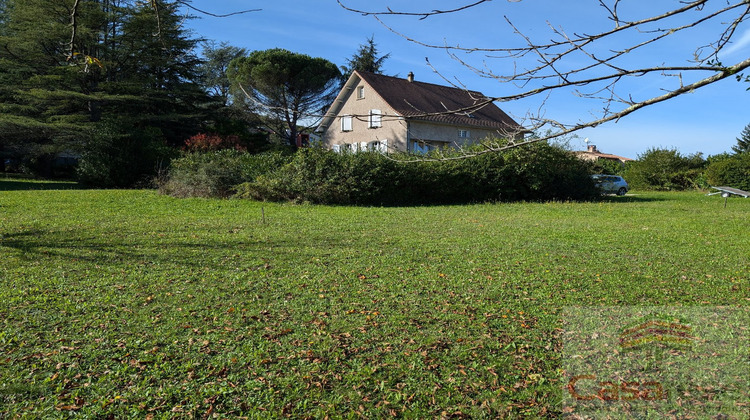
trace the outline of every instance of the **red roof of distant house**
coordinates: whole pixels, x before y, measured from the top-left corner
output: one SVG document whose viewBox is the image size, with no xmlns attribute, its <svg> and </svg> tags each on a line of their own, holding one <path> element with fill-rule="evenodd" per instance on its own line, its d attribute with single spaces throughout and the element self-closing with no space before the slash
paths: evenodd
<svg viewBox="0 0 750 420">
<path fill-rule="evenodd" d="M 586 151 L 578 151 L 574 153 L 581 155 L 597 158 L 614 160 L 618 160 L 622 162 L 632 161 L 633 159 L 612 154 L 603 153 L 598 150 L 595 145 L 589 145 Z"/>
</svg>

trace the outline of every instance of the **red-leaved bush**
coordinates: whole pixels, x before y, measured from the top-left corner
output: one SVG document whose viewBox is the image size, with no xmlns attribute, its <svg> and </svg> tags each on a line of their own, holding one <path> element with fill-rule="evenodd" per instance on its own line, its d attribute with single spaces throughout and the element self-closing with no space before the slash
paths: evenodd
<svg viewBox="0 0 750 420">
<path fill-rule="evenodd" d="M 232 149 L 240 151 L 246 151 L 247 149 L 241 142 L 239 137 L 235 135 L 222 136 L 217 134 L 212 134 L 200 133 L 188 138 L 185 142 L 184 149 L 193 152 L 204 152 L 227 149 Z"/>
</svg>

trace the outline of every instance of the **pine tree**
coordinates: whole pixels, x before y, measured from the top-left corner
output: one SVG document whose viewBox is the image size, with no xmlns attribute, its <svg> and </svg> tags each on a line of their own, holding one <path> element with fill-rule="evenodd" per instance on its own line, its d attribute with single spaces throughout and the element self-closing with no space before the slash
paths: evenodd
<svg viewBox="0 0 750 420">
<path fill-rule="evenodd" d="M 238 97 L 247 97 L 251 102 L 259 105 L 259 114 L 263 115 L 265 125 L 269 127 L 290 146 L 295 147 L 300 124 L 318 119 L 324 110 L 333 100 L 338 92 L 340 73 L 336 65 L 322 58 L 316 58 L 278 48 L 261 51 L 254 51 L 247 57 L 239 58 L 232 61 L 227 74 Z"/>
<path fill-rule="evenodd" d="M 163 0 L 145 2 L 131 0 L 0 0 L 0 154 L 29 160 L 34 157 L 49 156 L 61 151 L 83 152 L 91 143 L 100 124 L 105 123 L 108 131 L 117 131 L 118 125 L 123 134 L 146 133 L 154 141 L 179 144 L 195 132 L 205 117 L 208 95 L 197 85 L 199 58 L 192 52 L 198 41 L 189 37 L 181 23 L 184 17 L 178 14 L 178 2 Z"/>
<path fill-rule="evenodd" d="M 736 154 L 746 153 L 750 153 L 750 123 L 743 130 L 739 138 L 737 138 L 737 145 L 733 146 L 732 149 Z"/>
<path fill-rule="evenodd" d="M 379 74 L 383 73 L 382 67 L 385 61 L 390 57 L 390 53 L 382 56 L 378 57 L 378 52 L 377 46 L 374 40 L 374 35 L 367 39 L 366 44 L 361 44 L 358 50 L 347 62 L 346 66 L 341 66 L 342 78 L 344 82 L 348 79 L 355 70 L 360 71 L 364 71 Z"/>
<path fill-rule="evenodd" d="M 230 82 L 226 74 L 228 68 L 230 63 L 233 59 L 242 57 L 247 55 L 247 50 L 243 48 L 232 46 L 225 42 L 218 44 L 214 42 L 205 42 L 203 45 L 203 55 L 205 59 L 199 70 L 201 83 L 206 91 L 226 105 L 230 104 Z"/>
<path fill-rule="evenodd" d="M 165 139 L 170 145 L 180 145 L 198 129 L 201 121 L 205 118 L 205 106 L 209 100 L 207 93 L 200 87 L 198 69 L 202 62 L 193 52 L 199 41 L 190 37 L 181 25 L 184 16 L 178 15 L 178 3 L 161 3 L 158 16 L 148 3 L 134 2 L 122 22 L 120 32 L 115 41 L 117 48 L 114 52 L 113 62 L 109 64 L 112 74 L 108 76 L 111 81 L 101 88 L 110 95 L 121 95 L 121 100 L 111 102 L 105 105 L 107 115 L 119 118 L 126 117 L 139 128 L 155 127 L 162 131 Z"/>
</svg>

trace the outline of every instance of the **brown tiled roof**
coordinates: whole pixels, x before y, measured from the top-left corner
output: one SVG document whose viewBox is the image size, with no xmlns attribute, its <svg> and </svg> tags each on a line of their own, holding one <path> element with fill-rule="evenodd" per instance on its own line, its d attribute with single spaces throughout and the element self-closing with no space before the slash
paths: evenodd
<svg viewBox="0 0 750 420">
<path fill-rule="evenodd" d="M 632 161 L 633 159 L 612 154 L 603 153 L 598 150 L 595 145 L 589 145 L 588 150 L 584 151 L 579 151 L 573 152 L 580 156 L 588 156 L 591 158 L 598 158 L 605 159 L 618 160 L 622 162 Z"/>
<path fill-rule="evenodd" d="M 480 92 L 416 81 L 410 81 L 406 79 L 365 72 L 356 71 L 357 75 L 368 84 L 399 114 L 407 118 L 448 124 L 460 126 L 471 126 L 492 129 L 513 131 L 524 130 L 521 126 L 492 102 L 487 103 L 488 98 Z"/>
</svg>

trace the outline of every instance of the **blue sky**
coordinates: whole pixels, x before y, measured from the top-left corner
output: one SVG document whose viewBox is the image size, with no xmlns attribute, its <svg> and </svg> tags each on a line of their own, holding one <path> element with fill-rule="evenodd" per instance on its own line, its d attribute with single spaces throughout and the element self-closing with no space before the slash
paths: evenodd
<svg viewBox="0 0 750 420">
<path fill-rule="evenodd" d="M 335 0 L 192 0 L 195 7 L 217 14 L 257 8 L 261 11 L 223 18 L 204 17 L 186 22 L 197 36 L 253 50 L 260 50 L 277 47 L 326 59 L 342 66 L 369 37 L 373 35 L 381 54 L 391 53 L 384 66 L 385 74 L 405 77 L 412 70 L 417 80 L 447 85 L 446 79 L 493 97 L 519 92 L 518 87 L 481 76 L 448 55 L 445 50 L 425 47 L 409 41 L 402 36 L 433 44 L 489 48 L 519 45 L 520 38 L 513 34 L 505 19 L 506 15 L 525 34 L 537 41 L 552 39 L 551 25 L 568 33 L 589 33 L 612 26 L 596 0 L 575 0 L 576 8 L 558 0 L 495 0 L 460 13 L 442 15 L 422 20 L 414 17 L 392 16 L 383 18 L 398 35 L 373 18 L 344 10 Z M 602 151 L 634 158 L 652 147 L 675 148 L 685 154 L 700 152 L 707 156 L 731 150 L 742 130 L 750 121 L 748 84 L 728 79 L 675 99 L 648 107 L 620 120 L 582 131 L 570 142 L 574 148 L 583 149 L 586 137 Z M 497 104 L 520 122 L 529 113 L 543 112 L 545 117 L 569 123 L 591 119 L 603 106 L 601 101 L 580 98 L 569 91 L 559 91 L 550 96 Z M 632 54 L 620 62 L 623 66 L 640 59 L 639 67 L 666 64 L 686 65 L 696 47 L 716 41 L 723 27 L 719 18 L 688 32 L 672 41 Z M 420 11 L 455 7 L 472 1 L 440 0 L 385 1 L 381 0 L 341 0 L 350 7 L 384 10 L 388 6 L 398 10 Z M 641 99 L 658 94 L 661 87 L 674 87 L 678 81 L 644 77 L 622 85 L 622 94 Z M 497 73 L 508 73 L 516 66 L 528 66 L 529 62 L 493 58 L 479 52 L 459 54 L 459 58 L 476 67 L 485 67 Z M 679 5 L 678 0 L 625 1 L 619 16 L 638 18 Z M 737 30 L 735 41 L 720 58 L 726 64 L 733 64 L 750 56 L 750 22 L 744 22 Z M 575 57 L 567 64 L 574 66 L 582 62 L 582 57 Z M 617 47 L 618 39 L 598 52 Z M 723 0 L 710 0 L 710 5 L 722 6 Z"/>
</svg>

